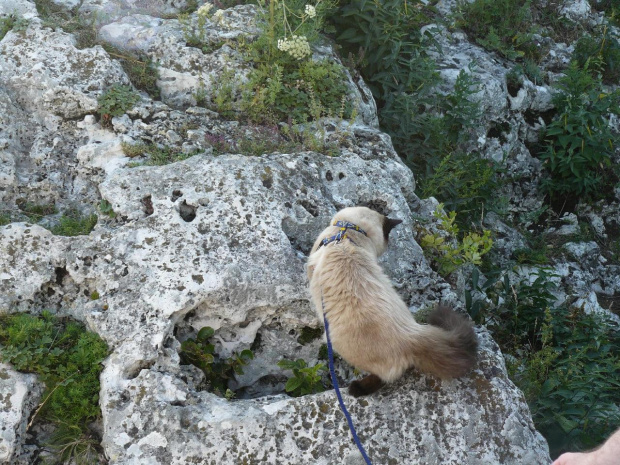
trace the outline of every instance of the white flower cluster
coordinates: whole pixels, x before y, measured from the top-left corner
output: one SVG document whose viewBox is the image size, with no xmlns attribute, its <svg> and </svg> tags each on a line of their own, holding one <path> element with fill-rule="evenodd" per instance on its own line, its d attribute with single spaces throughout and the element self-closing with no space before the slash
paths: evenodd
<svg viewBox="0 0 620 465">
<path fill-rule="evenodd" d="M 288 52 L 293 58 L 300 60 L 307 57 L 311 54 L 310 46 L 306 37 L 302 36 L 293 35 L 291 39 L 279 39 L 278 41 L 277 48 L 282 51 Z"/>
<path fill-rule="evenodd" d="M 315 6 L 309 5 L 305 5 L 305 14 L 311 18 L 314 18 L 316 15 L 316 10 Z"/>
<path fill-rule="evenodd" d="M 204 4 L 199 8 L 198 7 L 197 14 L 200 16 L 207 16 L 209 13 L 214 7 L 211 3 L 208 2 Z"/>
<path fill-rule="evenodd" d="M 225 18 L 224 17 L 224 10 L 220 9 L 217 9 L 213 15 L 213 19 L 215 23 L 219 25 L 224 27 L 228 27 L 229 25 Z"/>
</svg>

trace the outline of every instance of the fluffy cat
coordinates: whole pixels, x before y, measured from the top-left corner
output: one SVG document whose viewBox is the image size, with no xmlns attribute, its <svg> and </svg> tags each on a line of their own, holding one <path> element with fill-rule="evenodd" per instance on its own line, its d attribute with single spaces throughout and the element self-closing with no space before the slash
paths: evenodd
<svg viewBox="0 0 620 465">
<path fill-rule="evenodd" d="M 385 383 L 394 381 L 413 365 L 421 371 L 444 379 L 459 377 L 467 373 L 476 362 L 477 339 L 470 321 L 446 307 L 439 306 L 429 316 L 427 325 L 417 323 L 405 303 L 399 296 L 376 259 L 387 250 L 389 232 L 402 220 L 394 220 L 365 207 L 344 208 L 334 216 L 330 225 L 318 236 L 310 255 L 307 267 L 311 293 L 319 318 L 323 322 L 323 311 L 327 317 L 334 350 L 351 365 L 371 374 L 361 380 L 355 381 L 349 386 L 349 393 L 356 397 L 373 393 Z"/>
</svg>

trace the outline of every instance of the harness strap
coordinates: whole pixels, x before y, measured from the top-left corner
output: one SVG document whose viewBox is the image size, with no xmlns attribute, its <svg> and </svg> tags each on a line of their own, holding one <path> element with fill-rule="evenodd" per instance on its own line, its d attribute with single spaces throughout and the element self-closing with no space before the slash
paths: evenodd
<svg viewBox="0 0 620 465">
<path fill-rule="evenodd" d="M 319 245 L 317 249 L 323 246 L 325 246 L 332 242 L 336 242 L 337 243 L 346 238 L 355 244 L 355 243 L 351 238 L 347 236 L 347 230 L 351 229 L 355 231 L 359 232 L 367 236 L 367 233 L 363 229 L 356 225 L 352 223 L 345 221 L 339 220 L 334 223 L 333 226 L 339 227 L 340 231 L 336 235 L 323 239 Z"/>
</svg>

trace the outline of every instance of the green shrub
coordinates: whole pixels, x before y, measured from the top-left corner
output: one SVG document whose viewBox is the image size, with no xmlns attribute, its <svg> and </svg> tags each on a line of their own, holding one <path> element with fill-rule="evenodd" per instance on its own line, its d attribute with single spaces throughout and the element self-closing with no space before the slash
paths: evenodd
<svg viewBox="0 0 620 465">
<path fill-rule="evenodd" d="M 293 397 L 297 397 L 324 391 L 325 388 L 322 381 L 322 373 L 328 369 L 321 362 L 313 366 L 308 366 L 306 361 L 302 359 L 298 359 L 295 361 L 284 359 L 278 362 L 279 367 L 286 370 L 292 370 L 293 376 L 289 378 L 285 386 L 286 392 Z"/>
<path fill-rule="evenodd" d="M 198 333 L 196 338 L 189 338 L 181 344 L 181 352 L 180 350 L 181 363 L 194 365 L 203 371 L 207 385 L 209 391 L 213 392 L 219 396 L 225 396 L 228 398 L 232 398 L 227 386 L 229 380 L 233 379 L 235 374 L 243 374 L 243 366 L 247 365 L 249 361 L 253 359 L 254 355 L 252 351 L 247 349 L 242 351 L 240 354 L 234 353 L 228 358 L 222 358 L 215 354 L 215 346 L 208 341 L 214 334 L 213 328 L 209 327 L 203 327 Z"/>
<path fill-rule="evenodd" d="M 618 84 L 620 76 L 620 43 L 616 38 L 611 36 L 607 25 L 600 27 L 594 35 L 585 35 L 577 41 L 572 57 L 582 69 L 588 69 L 594 72 L 594 77 L 600 70 L 604 82 L 611 84 Z M 592 62 L 600 63 L 600 66 L 593 68 L 588 64 Z"/>
<path fill-rule="evenodd" d="M 97 334 L 86 331 L 82 325 L 70 320 L 58 318 L 47 312 L 43 312 L 41 316 L 21 314 L 0 317 L 0 359 L 13 365 L 17 370 L 37 374 L 45 386 L 40 408 L 34 415 L 52 423 L 56 429 L 52 439 L 52 445 L 64 463 L 74 459 L 78 464 L 93 463 L 92 458 L 97 456 L 97 436 L 88 425 L 102 416 L 98 403 L 99 397 L 99 375 L 102 369 L 101 363 L 108 353 L 107 345 Z"/>
<path fill-rule="evenodd" d="M 140 96 L 129 86 L 114 84 L 98 98 L 98 112 L 102 118 L 103 125 L 109 125 L 112 117 L 122 116 L 125 112 L 129 110 L 140 100 Z"/>
<path fill-rule="evenodd" d="M 617 177 L 612 166 L 611 160 L 618 137 L 609 127 L 609 116 L 620 112 L 619 102 L 620 91 L 606 92 L 601 83 L 600 79 L 593 76 L 588 66 L 582 69 L 574 61 L 566 71 L 566 75 L 557 84 L 558 91 L 554 97 L 557 113 L 554 119 L 547 127 L 544 133 L 545 146 L 539 155 L 550 176 L 541 186 L 553 196 L 584 195 L 598 198 L 606 195 L 605 184 L 611 184 Z"/>
<path fill-rule="evenodd" d="M 483 283 L 479 282 L 479 274 L 475 269 L 472 275 L 471 288 L 483 293 L 493 303 L 487 304 L 480 300 L 473 300 L 471 290 L 466 293 L 467 309 L 477 323 L 486 324 L 504 353 L 509 357 L 508 367 L 512 378 L 526 396 L 536 425 L 549 442 L 552 456 L 570 450 L 582 450 L 603 442 L 620 423 L 620 410 L 617 403 L 620 398 L 620 361 L 617 356 L 620 345 L 620 332 L 596 314 L 587 314 L 581 309 L 555 305 L 553 275 L 540 268 L 533 273 L 536 279 L 524 278 L 515 283 L 510 280 L 507 273 L 497 270 Z"/>
<path fill-rule="evenodd" d="M 533 42 L 532 37 L 537 31 L 533 23 L 531 4 L 531 0 L 476 0 L 470 3 L 462 0 L 458 4 L 458 11 L 456 15 L 456 24 L 475 38 L 476 42 L 489 50 L 494 51 L 511 60 L 524 57 L 537 59 L 540 55 L 537 45 Z"/>
<path fill-rule="evenodd" d="M 461 70 L 452 93 L 439 97 L 432 95 L 440 81 L 435 64 L 426 51 L 433 43 L 430 35 L 420 35 L 420 26 L 430 21 L 429 12 L 420 1 L 388 0 L 381 2 L 369 2 L 362 0 L 354 0 L 340 8 L 333 20 L 340 33 L 337 40 L 349 54 L 359 53 L 361 57 L 361 73 L 373 93 L 379 107 L 379 118 L 382 129 L 390 135 L 397 151 L 417 175 L 418 189 L 422 196 L 434 195 L 451 207 L 463 212 L 464 223 L 470 218 L 477 217 L 483 203 L 492 197 L 497 181 L 495 164 L 481 158 L 479 154 L 466 152 L 466 147 L 473 139 L 481 117 L 479 105 L 474 96 L 480 89 L 466 70 Z"/>
<path fill-rule="evenodd" d="M 485 230 L 482 235 L 471 231 L 459 237 L 459 229 L 456 223 L 456 212 L 445 213 L 441 204 L 438 208 L 433 215 L 440 220 L 440 229 L 456 239 L 456 243 L 448 241 L 438 233 L 433 233 L 423 230 L 420 240 L 420 245 L 424 251 L 437 265 L 438 271 L 441 275 L 446 276 L 465 264 L 480 265 L 484 255 L 490 251 L 493 242 L 490 236 L 490 231 Z"/>
<path fill-rule="evenodd" d="M 51 232 L 56 235 L 69 236 L 87 235 L 94 229 L 98 219 L 96 214 L 82 216 L 77 210 L 69 210 L 64 212 L 56 225 L 50 228 Z"/>
</svg>

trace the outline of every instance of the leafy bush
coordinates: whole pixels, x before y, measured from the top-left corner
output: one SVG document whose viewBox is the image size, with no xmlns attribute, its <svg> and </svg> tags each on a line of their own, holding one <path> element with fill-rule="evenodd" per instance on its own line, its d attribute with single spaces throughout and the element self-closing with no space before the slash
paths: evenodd
<svg viewBox="0 0 620 465">
<path fill-rule="evenodd" d="M 574 61 L 566 71 L 566 75 L 557 84 L 558 91 L 554 98 L 557 114 L 553 121 L 548 125 L 544 133 L 545 147 L 539 156 L 551 177 L 543 183 L 543 188 L 553 196 L 564 195 L 584 195 L 596 198 L 605 195 L 605 190 L 600 188 L 605 177 L 609 184 L 616 176 L 613 169 L 611 160 L 618 137 L 609 127 L 609 116 L 620 112 L 619 102 L 620 91 L 606 92 L 599 78 L 593 76 L 588 65 L 582 69 Z"/>
<path fill-rule="evenodd" d="M 476 265 L 481 264 L 482 256 L 489 252 L 493 243 L 490 237 L 490 231 L 485 230 L 482 235 L 474 232 L 469 232 L 463 235 L 459 243 L 459 227 L 455 224 L 456 218 L 456 212 L 445 213 L 441 204 L 438 209 L 434 212 L 434 216 L 440 220 L 439 228 L 454 238 L 456 242 L 448 241 L 438 233 L 432 234 L 425 230 L 421 236 L 420 245 L 424 251 L 438 266 L 438 272 L 445 276 L 462 266 L 469 263 Z"/>
<path fill-rule="evenodd" d="M 569 450 L 581 450 L 603 442 L 620 423 L 620 409 L 617 404 L 620 397 L 620 361 L 616 355 L 620 349 L 620 331 L 595 314 L 587 314 L 581 309 L 555 305 L 554 291 L 556 287 L 547 271 L 541 268 L 534 271 L 535 279 L 524 278 L 513 284 L 505 272 L 497 271 L 483 283 L 479 282 L 479 273 L 474 269 L 471 288 L 483 293 L 493 303 L 489 305 L 480 300 L 473 300 L 471 291 L 466 292 L 466 302 L 468 310 L 476 322 L 486 324 L 508 359 L 509 370 L 512 378 L 526 396 L 537 427 L 547 438 L 553 455 Z"/>
<path fill-rule="evenodd" d="M 605 25 L 600 27 L 594 35 L 585 35 L 577 41 L 572 57 L 572 59 L 576 61 L 580 68 L 587 69 L 597 72 L 600 70 L 604 82 L 611 84 L 618 84 L 620 76 L 620 43 L 615 37 L 611 36 L 609 26 Z M 590 62 L 600 63 L 600 66 L 593 69 L 589 67 Z"/>
<path fill-rule="evenodd" d="M 114 84 L 98 98 L 98 112 L 102 118 L 102 123 L 106 125 L 110 124 L 112 117 L 122 116 L 125 112 L 129 110 L 140 100 L 140 96 L 129 86 Z"/>
<path fill-rule="evenodd" d="M 532 37 L 536 30 L 533 25 L 530 0 L 476 0 L 470 3 L 462 0 L 458 2 L 457 25 L 473 36 L 478 43 L 489 50 L 495 51 L 507 58 L 512 60 L 525 57 L 532 58 L 537 58 L 540 52 L 533 42 Z"/>
<path fill-rule="evenodd" d="M 480 89 L 465 69 L 458 75 L 453 92 L 438 98 L 432 94 L 440 80 L 433 61 L 427 54 L 427 47 L 433 44 L 430 34 L 420 34 L 421 25 L 430 21 L 429 12 L 420 1 L 389 0 L 378 2 L 354 0 L 341 8 L 332 20 L 341 32 L 337 39 L 350 54 L 357 53 L 362 57 L 361 73 L 371 89 L 378 105 L 380 125 L 392 138 L 395 148 L 417 175 L 422 196 L 434 195 L 449 206 L 463 212 L 465 218 L 477 216 L 482 204 L 490 199 L 497 183 L 495 165 L 468 150 L 468 145 L 475 137 L 475 129 L 480 125 L 480 108 L 474 96 Z"/>
<path fill-rule="evenodd" d="M 107 345 L 97 334 L 86 331 L 82 325 L 73 321 L 58 318 L 46 311 L 40 316 L 21 314 L 0 317 L 0 359 L 11 364 L 19 371 L 36 373 L 45 385 L 45 390 L 42 397 L 43 401 L 35 415 L 54 424 L 56 431 L 51 440 L 63 463 L 73 459 L 78 464 L 93 463 L 92 457 L 96 457 L 97 440 L 95 432 L 90 430 L 89 424 L 100 418 L 101 414 L 98 403 L 99 397 L 99 375 L 102 369 L 101 363 L 108 353 Z"/>
<path fill-rule="evenodd" d="M 235 374 L 243 374 L 243 366 L 247 365 L 249 361 L 253 359 L 254 355 L 252 351 L 247 349 L 242 351 L 240 354 L 234 353 L 228 358 L 222 358 L 215 354 L 215 346 L 208 341 L 214 334 L 213 328 L 209 327 L 203 327 L 198 333 L 195 339 L 190 338 L 183 342 L 182 341 L 180 354 L 181 358 L 181 363 L 194 365 L 203 371 L 209 392 L 210 391 L 220 396 L 232 397 L 228 392 L 227 384 L 229 380 L 233 379 Z"/>
<path fill-rule="evenodd" d="M 322 382 L 322 373 L 328 369 L 321 362 L 313 366 L 308 366 L 306 361 L 302 359 L 298 359 L 295 361 L 284 359 L 278 362 L 279 367 L 286 370 L 292 370 L 293 376 L 289 378 L 285 386 L 286 392 L 295 397 L 321 392 L 325 389 Z"/>
</svg>

